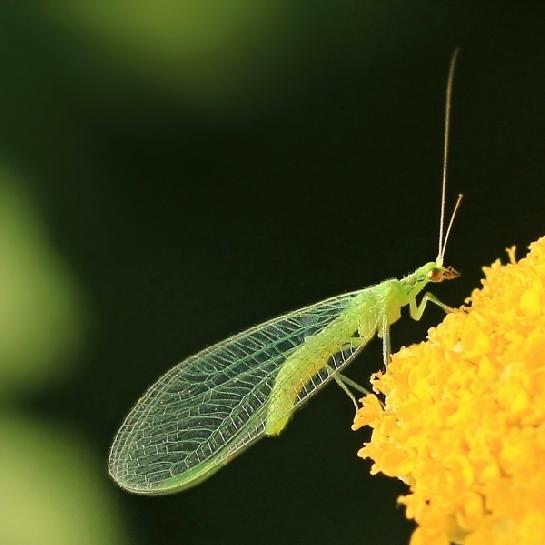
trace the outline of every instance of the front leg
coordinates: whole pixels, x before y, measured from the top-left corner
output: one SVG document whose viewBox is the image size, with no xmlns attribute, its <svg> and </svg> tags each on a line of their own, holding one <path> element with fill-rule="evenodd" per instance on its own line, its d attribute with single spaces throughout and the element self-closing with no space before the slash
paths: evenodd
<svg viewBox="0 0 545 545">
<path fill-rule="evenodd" d="M 412 318 L 417 321 L 420 320 L 425 310 L 428 301 L 429 301 L 437 305 L 447 313 L 451 312 L 455 310 L 454 308 L 450 307 L 438 299 L 435 295 L 430 292 L 426 292 L 418 306 L 415 298 L 410 301 L 409 308 L 409 313 Z"/>
</svg>

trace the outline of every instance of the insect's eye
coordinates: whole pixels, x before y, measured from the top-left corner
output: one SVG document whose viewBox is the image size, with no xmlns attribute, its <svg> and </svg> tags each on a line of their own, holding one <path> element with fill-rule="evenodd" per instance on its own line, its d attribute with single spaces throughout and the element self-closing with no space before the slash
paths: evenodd
<svg viewBox="0 0 545 545">
<path fill-rule="evenodd" d="M 433 282 L 441 282 L 444 278 L 444 272 L 442 268 L 436 267 L 428 272 L 428 278 Z"/>
</svg>

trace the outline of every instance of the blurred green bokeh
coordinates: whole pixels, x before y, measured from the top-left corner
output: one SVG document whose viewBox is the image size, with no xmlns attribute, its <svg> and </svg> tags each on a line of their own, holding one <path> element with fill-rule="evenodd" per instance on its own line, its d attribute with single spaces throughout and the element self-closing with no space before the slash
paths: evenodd
<svg viewBox="0 0 545 545">
<path fill-rule="evenodd" d="M 19 177 L 2 167 L 0 174 L 0 396 L 2 403 L 0 418 L 0 480 L 3 484 L 0 499 L 0 543 L 12 545 L 95 545 L 124 543 L 119 518 L 109 499 L 111 492 L 98 476 L 104 471 L 95 452 L 91 451 L 82 437 L 75 437 L 59 422 L 43 423 L 42 419 L 23 417 L 16 409 L 16 398 L 47 391 L 54 385 L 58 387 L 59 379 L 68 368 L 77 366 L 86 324 L 83 298 L 66 264 L 49 238 L 46 225 Z"/>
<path fill-rule="evenodd" d="M 20 180 L 5 168 L 0 169 L 0 399 L 13 396 L 22 389 L 26 393 L 39 386 L 56 381 L 66 367 L 74 363 L 72 359 L 82 339 L 83 316 L 82 297 L 65 264 L 49 240 L 45 225 Z"/>
<path fill-rule="evenodd" d="M 122 537 L 120 519 L 106 485 L 95 477 L 102 469 L 101 464 L 82 437 L 77 437 L 55 425 L 46 425 L 5 412 L 0 417 L 0 435 L 3 439 L 0 449 L 0 480 L 2 484 L 2 493 L 0 497 L 0 543 L 7 545 L 121 545 L 127 542 Z"/>
<path fill-rule="evenodd" d="M 157 81 L 161 86 L 174 87 L 184 96 L 215 97 L 229 95 L 247 83 L 256 85 L 260 73 L 268 70 L 281 59 L 282 43 L 286 37 L 283 30 L 296 3 L 283 0 L 272 2 L 265 0 L 235 0 L 228 2 L 213 0 L 174 2 L 163 0 L 152 2 L 116 0 L 97 0 L 93 2 L 75 2 L 64 0 L 55 3 L 54 8 L 48 2 L 46 12 L 95 53 L 101 52 L 109 61 L 114 58 L 126 71 L 128 67 Z"/>
<path fill-rule="evenodd" d="M 321 55 L 334 65 L 342 59 L 335 56 L 339 42 L 347 45 L 356 56 L 365 51 L 364 42 L 371 42 L 393 22 L 391 9 L 396 10 L 396 3 L 391 0 L 363 5 L 364 17 L 355 19 L 353 3 L 348 0 L 340 0 L 335 3 L 305 0 L 234 0 L 230 2 L 210 0 L 172 2 L 168 0 L 159 0 L 154 2 L 118 0 L 96 0 L 92 2 L 74 2 L 70 0 L 59 0 L 53 4 L 41 1 L 42 9 L 37 11 L 68 35 L 92 58 L 100 57 L 103 63 L 114 63 L 118 72 L 125 73 L 132 72 L 168 92 L 173 97 L 216 109 L 235 104 L 246 106 L 265 103 L 288 90 L 293 91 L 301 82 L 300 70 L 304 72 L 303 79 L 324 68 L 315 62 L 314 57 Z"/>
</svg>

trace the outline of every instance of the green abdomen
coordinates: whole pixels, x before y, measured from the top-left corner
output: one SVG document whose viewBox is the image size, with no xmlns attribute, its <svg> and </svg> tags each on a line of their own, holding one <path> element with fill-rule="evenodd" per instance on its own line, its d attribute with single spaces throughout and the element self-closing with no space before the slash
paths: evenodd
<svg viewBox="0 0 545 545">
<path fill-rule="evenodd" d="M 357 334 L 359 338 L 355 339 L 358 344 L 365 344 L 375 335 L 377 322 L 376 311 L 370 313 L 369 308 L 376 309 L 376 305 L 369 305 L 369 290 L 364 290 L 343 313 L 321 331 L 313 336 L 306 338 L 305 342 L 288 357 L 278 373 L 270 395 L 270 400 L 267 410 L 266 435 L 277 435 L 284 429 L 295 407 L 299 393 L 312 378 L 320 371 L 325 368 L 332 356 L 351 345 L 351 339 Z"/>
</svg>

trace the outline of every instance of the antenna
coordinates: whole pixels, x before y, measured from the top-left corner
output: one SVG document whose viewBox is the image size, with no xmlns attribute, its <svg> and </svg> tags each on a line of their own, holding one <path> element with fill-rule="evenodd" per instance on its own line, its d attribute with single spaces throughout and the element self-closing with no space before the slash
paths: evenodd
<svg viewBox="0 0 545 545">
<path fill-rule="evenodd" d="M 442 265 L 445 251 L 446 239 L 452 225 L 455 214 L 461 200 L 461 196 L 459 196 L 449 223 L 446 237 L 444 237 L 445 208 L 446 194 L 447 167 L 448 161 L 448 152 L 450 125 L 451 103 L 452 91 L 456 62 L 460 49 L 456 48 L 453 53 L 450 63 L 446 90 L 445 111 L 444 149 L 443 161 L 442 184 L 440 223 L 439 234 L 438 253 L 436 261 L 439 265 Z"/>
<path fill-rule="evenodd" d="M 442 252 L 439 257 L 441 266 L 444 259 L 444 255 L 447 241 L 454 221 L 455 216 L 463 198 L 463 194 L 459 194 L 457 199 L 452 213 L 449 222 L 446 232 L 442 249 Z"/>
</svg>

